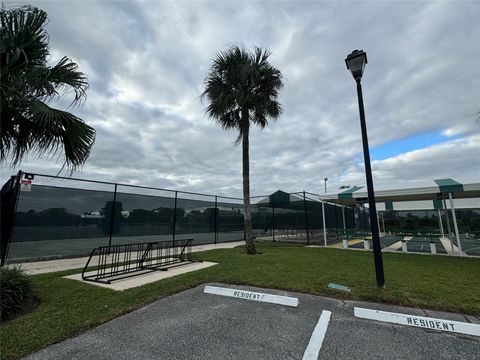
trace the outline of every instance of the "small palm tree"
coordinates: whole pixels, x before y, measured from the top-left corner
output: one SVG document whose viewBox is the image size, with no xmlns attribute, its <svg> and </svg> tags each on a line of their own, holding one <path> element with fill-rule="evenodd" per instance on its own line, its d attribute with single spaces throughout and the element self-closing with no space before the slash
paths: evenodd
<svg viewBox="0 0 480 360">
<path fill-rule="evenodd" d="M 71 106 L 81 103 L 85 98 L 88 85 L 86 76 L 77 70 L 77 64 L 64 57 L 53 66 L 48 65 L 47 59 L 49 55 L 48 36 L 44 28 L 47 22 L 47 13 L 30 5 L 8 10 L 0 9 L 0 59 L 1 63 L 0 76 L 0 90 L 1 94 L 0 109 L 1 128 L 0 145 L 0 162 L 12 158 L 14 164 L 22 160 L 26 154 L 32 152 L 38 155 L 57 155 L 59 151 L 63 150 L 66 165 L 73 169 L 83 164 L 88 157 L 95 138 L 95 130 L 71 113 L 50 107 L 46 102 L 73 92 L 74 96 Z"/>
<path fill-rule="evenodd" d="M 283 77 L 281 72 L 269 64 L 268 59 L 271 53 L 255 46 L 253 53 L 249 53 L 244 49 L 237 46 L 233 46 L 224 52 L 217 55 L 205 80 L 205 87 L 202 97 L 208 100 L 207 114 L 219 124 L 225 130 L 233 129 L 239 131 L 236 144 L 242 143 L 244 222 L 246 238 L 247 254 L 256 254 L 251 218 L 250 203 L 249 156 L 249 132 L 251 123 L 263 128 L 267 126 L 269 118 L 274 119 L 278 118 L 282 111 L 281 105 L 277 100 L 280 90 L 283 86 Z"/>
</svg>

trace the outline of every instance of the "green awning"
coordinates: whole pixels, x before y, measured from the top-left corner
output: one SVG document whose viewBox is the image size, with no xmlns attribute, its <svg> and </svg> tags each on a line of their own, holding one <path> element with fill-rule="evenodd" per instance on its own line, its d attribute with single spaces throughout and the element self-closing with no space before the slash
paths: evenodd
<svg viewBox="0 0 480 360">
<path fill-rule="evenodd" d="M 437 185 L 439 186 L 440 192 L 446 193 L 451 192 L 460 192 L 464 191 L 463 186 L 462 184 L 450 178 L 445 178 L 447 179 L 440 179 L 434 180 Z"/>
<path fill-rule="evenodd" d="M 269 196 L 270 202 L 270 206 L 277 206 L 277 207 L 289 205 L 290 203 L 290 194 L 280 190 L 279 190 Z"/>
<path fill-rule="evenodd" d="M 410 188 L 390 189 L 375 189 L 375 199 L 377 203 L 394 202 L 400 202 L 434 200 L 442 200 L 446 193 L 452 193 L 453 198 L 458 199 L 473 199 L 480 198 L 480 183 L 461 183 L 452 179 L 445 179 L 434 180 L 430 186 Z M 368 203 L 368 197 L 367 189 L 363 186 L 355 186 L 346 190 L 342 189 L 340 193 L 319 195 L 319 199 L 323 201 L 339 203 L 343 205 Z M 388 210 L 390 205 L 386 205 Z"/>
<path fill-rule="evenodd" d="M 363 188 L 364 187 L 355 186 L 353 187 L 348 189 L 343 192 L 338 194 L 338 198 L 341 199 L 346 199 L 353 198 L 353 192 L 357 191 Z"/>
</svg>

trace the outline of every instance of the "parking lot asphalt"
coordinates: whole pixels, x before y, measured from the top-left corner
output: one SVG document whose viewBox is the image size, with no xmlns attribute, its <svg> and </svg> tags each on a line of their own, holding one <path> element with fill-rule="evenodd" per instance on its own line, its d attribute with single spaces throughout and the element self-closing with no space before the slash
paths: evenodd
<svg viewBox="0 0 480 360">
<path fill-rule="evenodd" d="M 323 310 L 331 311 L 331 318 L 317 359 L 453 359 L 464 360 L 480 358 L 480 337 L 363 319 L 354 316 L 354 307 L 358 307 L 479 324 L 480 318 L 470 316 L 374 303 L 341 300 L 292 292 L 222 284 L 206 284 L 157 301 L 147 306 L 101 325 L 82 334 L 46 348 L 27 357 L 27 359 L 103 359 L 107 360 L 142 359 L 302 359 L 315 327 Z M 217 286 L 294 297 L 299 299 L 298 308 L 204 293 L 205 285 Z"/>
</svg>

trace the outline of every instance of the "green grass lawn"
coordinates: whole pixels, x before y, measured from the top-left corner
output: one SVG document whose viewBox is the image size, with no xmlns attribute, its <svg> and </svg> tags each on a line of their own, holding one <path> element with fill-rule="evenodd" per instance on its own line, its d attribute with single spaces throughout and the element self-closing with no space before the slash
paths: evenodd
<svg viewBox="0 0 480 360">
<path fill-rule="evenodd" d="M 74 270 L 33 276 L 41 303 L 36 310 L 0 325 L 1 359 L 15 359 L 71 336 L 158 299 L 207 282 L 218 282 L 280 289 L 347 299 L 375 301 L 476 315 L 480 315 L 480 259 L 388 253 L 383 254 L 385 271 L 386 289 L 376 288 L 372 253 L 367 252 L 317 248 L 306 248 L 299 246 L 281 246 L 273 244 L 258 244 L 258 256 L 247 256 L 244 248 L 214 250 L 195 254 L 195 258 L 219 263 L 219 265 L 192 273 L 182 275 L 121 292 L 62 278 L 66 275 L 79 272 Z M 330 281 L 352 287 L 352 293 L 344 293 L 326 288 Z"/>
</svg>

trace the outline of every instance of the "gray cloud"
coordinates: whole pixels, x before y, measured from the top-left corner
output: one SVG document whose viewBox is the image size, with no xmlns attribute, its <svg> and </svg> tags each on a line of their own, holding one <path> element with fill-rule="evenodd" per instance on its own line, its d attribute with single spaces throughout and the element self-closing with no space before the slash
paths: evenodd
<svg viewBox="0 0 480 360">
<path fill-rule="evenodd" d="M 344 57 L 355 48 L 366 49 L 369 60 L 363 82 L 370 145 L 375 146 L 428 131 L 438 131 L 459 137 L 451 141 L 373 163 L 375 184 L 401 187 L 405 183 L 428 181 L 436 177 L 452 177 L 460 180 L 479 181 L 478 162 L 471 154 L 480 153 L 479 126 L 475 125 L 473 113 L 480 110 L 480 80 L 478 73 L 480 26 L 477 19 L 480 12 L 480 3 L 470 2 L 166 2 L 146 1 L 132 2 L 82 1 L 60 2 L 37 1 L 36 5 L 48 12 L 50 21 L 48 29 L 53 60 L 65 55 L 72 57 L 89 77 L 90 87 L 86 104 L 75 112 L 97 129 L 97 140 L 91 156 L 78 176 L 105 180 L 236 196 L 241 196 L 241 147 L 233 147 L 235 132 L 226 133 L 206 117 L 200 97 L 203 80 L 216 53 L 233 44 L 266 46 L 272 50 L 271 62 L 285 74 L 286 86 L 280 97 L 285 111 L 281 118 L 262 131 L 255 129 L 251 136 L 251 187 L 254 194 L 268 193 L 277 189 L 321 192 L 323 176 L 329 177 L 329 188 L 334 189 L 345 183 L 364 184 L 360 131 L 354 82 L 344 65 Z M 16 168 L 52 174 L 58 173 L 62 163 L 39 161 L 31 157 Z M 2 168 L 0 174 L 5 179 L 15 170 Z"/>
</svg>

